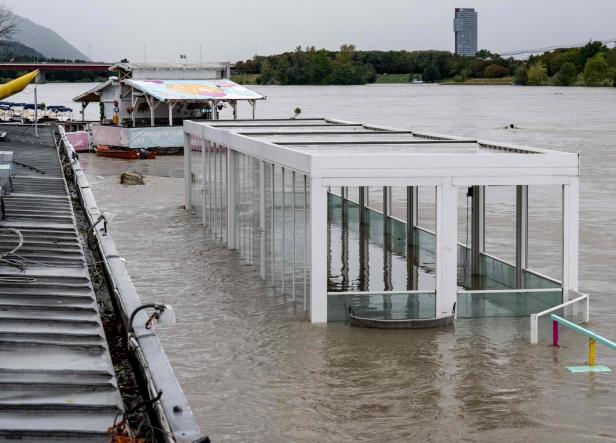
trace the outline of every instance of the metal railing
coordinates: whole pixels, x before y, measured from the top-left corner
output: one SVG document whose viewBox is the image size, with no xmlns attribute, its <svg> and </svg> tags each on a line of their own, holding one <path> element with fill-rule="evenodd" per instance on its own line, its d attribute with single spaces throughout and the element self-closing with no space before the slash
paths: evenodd
<svg viewBox="0 0 616 443">
<path fill-rule="evenodd" d="M 530 344 L 538 344 L 538 322 L 540 318 L 544 316 L 568 306 L 584 301 L 584 312 L 583 323 L 589 323 L 590 319 L 589 314 L 589 295 L 572 290 L 568 290 L 568 294 L 579 295 L 576 298 L 538 313 L 530 315 Z"/>
<path fill-rule="evenodd" d="M 392 295 L 419 294 L 429 294 L 434 295 L 436 291 L 432 290 L 384 290 L 382 291 L 350 291 L 332 292 L 328 292 L 327 295 L 330 296 L 355 295 L 359 296 L 378 295 Z"/>
<path fill-rule="evenodd" d="M 536 288 L 534 289 L 493 289 L 471 290 L 461 290 L 463 289 L 457 291 L 458 294 L 501 294 L 524 293 L 545 293 L 543 292 L 552 293 L 561 289 L 559 288 Z"/>
<path fill-rule="evenodd" d="M 550 317 L 553 322 L 553 346 L 558 348 L 559 330 L 559 324 L 564 326 L 588 338 L 589 342 L 587 366 L 568 367 L 567 369 L 571 372 L 610 372 L 610 369 L 604 366 L 595 364 L 596 356 L 596 344 L 597 342 L 613 350 L 616 350 L 616 343 L 574 323 L 559 316 L 551 313 Z"/>
<path fill-rule="evenodd" d="M 151 400 L 162 394 L 152 407 L 161 426 L 164 441 L 186 443 L 210 441 L 201 431 L 156 333 L 145 326 L 147 315 L 142 311 L 136 315 L 137 322 L 133 329 L 135 333 L 128 343 L 139 363 L 140 369 L 147 384 L 144 388 Z M 134 287 L 124 263 L 117 250 L 111 234 L 107 232 L 106 223 L 95 225 L 102 215 L 77 157 L 73 156 L 74 148 L 66 136 L 64 130 L 60 125 L 59 130 L 62 146 L 66 151 L 71 162 L 68 166 L 73 170 L 75 187 L 83 206 L 88 221 L 92 226 L 104 267 L 110 280 L 111 289 L 116 298 L 122 321 L 127 331 L 133 326 L 128 323 L 131 315 L 142 303 Z"/>
</svg>

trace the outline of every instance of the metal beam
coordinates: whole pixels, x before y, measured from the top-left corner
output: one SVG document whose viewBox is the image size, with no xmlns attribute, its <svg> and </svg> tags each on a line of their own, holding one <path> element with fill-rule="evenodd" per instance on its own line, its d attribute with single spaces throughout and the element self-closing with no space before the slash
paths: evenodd
<svg viewBox="0 0 616 443">
<path fill-rule="evenodd" d="M 486 189 L 485 186 L 472 186 L 472 193 L 471 225 L 472 235 L 471 254 L 472 274 L 475 275 L 482 275 L 481 258 L 481 254 L 485 252 L 485 193 Z"/>
<path fill-rule="evenodd" d="M 407 205 L 406 228 L 407 248 L 415 247 L 416 242 L 416 233 L 415 229 L 418 224 L 418 186 L 407 186 Z"/>
<path fill-rule="evenodd" d="M 524 271 L 528 266 L 528 185 L 518 185 L 516 188 L 516 288 L 521 289 L 524 287 Z"/>
<path fill-rule="evenodd" d="M 391 226 L 392 204 L 392 188 L 384 185 L 383 190 L 383 213 L 384 231 L 384 235 L 387 237 L 391 235 Z M 385 241 L 384 245 L 387 249 L 388 243 Z"/>
<path fill-rule="evenodd" d="M 442 185 L 437 186 L 436 197 L 436 317 L 451 315 L 457 298 L 457 188 L 446 182 Z"/>
<path fill-rule="evenodd" d="M 238 180 L 239 176 L 238 171 L 238 153 L 228 147 L 226 150 L 226 162 L 227 184 L 226 188 L 227 208 L 227 245 L 229 249 L 235 249 L 239 247 L 236 235 L 236 209 L 237 205 L 236 196 L 236 190 L 238 186 Z"/>
<path fill-rule="evenodd" d="M 369 203 L 368 199 L 369 195 L 369 187 L 359 187 L 359 217 L 360 225 L 365 225 L 369 223 L 368 212 L 367 207 Z"/>
<path fill-rule="evenodd" d="M 563 243 L 562 254 L 562 273 L 563 301 L 569 300 L 569 290 L 578 290 L 579 230 L 579 177 L 571 178 L 570 184 L 562 185 L 562 213 L 563 217 L 562 224 Z"/>
<path fill-rule="evenodd" d="M 259 224 L 260 246 L 260 272 L 261 276 L 265 281 L 266 273 L 265 266 L 266 268 L 265 233 L 265 194 L 266 190 L 265 185 L 265 162 L 259 160 Z"/>
<path fill-rule="evenodd" d="M 327 250 L 327 188 L 323 187 L 319 178 L 312 177 L 310 185 L 310 204 L 311 252 L 310 283 L 311 293 L 310 302 L 311 321 L 314 323 L 322 323 L 327 322 L 327 257 L 322 252 Z"/>
<path fill-rule="evenodd" d="M 192 178 L 192 172 L 191 163 L 192 159 L 191 142 L 191 135 L 185 132 L 184 135 L 184 164 L 185 200 L 185 209 L 187 210 L 191 208 Z"/>
</svg>

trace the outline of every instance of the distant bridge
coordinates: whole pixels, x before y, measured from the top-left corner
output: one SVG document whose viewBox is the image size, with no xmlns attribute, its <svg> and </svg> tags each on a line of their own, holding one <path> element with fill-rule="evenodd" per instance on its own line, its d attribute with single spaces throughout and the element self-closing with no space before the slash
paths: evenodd
<svg viewBox="0 0 616 443">
<path fill-rule="evenodd" d="M 45 71 L 106 71 L 113 65 L 109 63 L 70 62 L 5 62 L 0 64 L 0 71 L 31 71 L 39 69 L 40 73 L 37 79 L 37 83 L 43 83 L 45 80 Z"/>
</svg>

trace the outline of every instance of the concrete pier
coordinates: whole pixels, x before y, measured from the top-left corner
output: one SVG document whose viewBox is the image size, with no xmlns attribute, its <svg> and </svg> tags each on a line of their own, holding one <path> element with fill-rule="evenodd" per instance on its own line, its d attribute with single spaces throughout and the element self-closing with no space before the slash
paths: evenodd
<svg viewBox="0 0 616 443">
<path fill-rule="evenodd" d="M 109 441 L 108 429 L 124 411 L 90 276 L 62 169 L 51 128 L 39 128 L 40 138 L 34 138 L 32 128 L 6 126 L 8 139 L 2 150 L 13 151 L 16 163 L 11 194 L 3 196 L 6 216 L 0 222 L 0 253 L 7 253 L 19 243 L 18 235 L 3 228 L 13 228 L 23 235 L 23 246 L 0 263 L 0 439 Z"/>
</svg>

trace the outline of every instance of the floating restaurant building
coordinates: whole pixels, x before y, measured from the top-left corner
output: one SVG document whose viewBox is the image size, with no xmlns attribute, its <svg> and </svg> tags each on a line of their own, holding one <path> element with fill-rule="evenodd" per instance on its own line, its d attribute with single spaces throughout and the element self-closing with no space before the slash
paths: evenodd
<svg viewBox="0 0 616 443">
<path fill-rule="evenodd" d="M 489 316 L 524 316 L 561 303 L 578 289 L 578 228 L 579 156 L 575 154 L 326 119 L 293 119 L 289 120 L 225 120 L 202 122 L 184 121 L 185 184 L 186 207 L 194 210 L 200 221 L 215 236 L 253 265 L 279 292 L 303 304 L 312 322 L 345 321 L 349 311 L 360 317 L 381 320 L 435 319 Z M 562 273 L 557 280 L 528 269 L 528 188 L 545 185 L 556 186 L 562 195 Z M 485 247 L 485 210 L 487 189 L 506 186 L 516 188 L 515 264 L 489 254 Z M 434 228 L 429 229 L 417 223 L 424 209 L 419 204 L 419 194 L 432 196 Z M 470 203 L 466 239 L 458 238 L 459 202 L 466 196 Z"/>
<path fill-rule="evenodd" d="M 92 144 L 124 148 L 142 149 L 159 148 L 181 148 L 183 143 L 182 120 L 217 119 L 221 111 L 226 108 L 232 112 L 233 118 L 237 118 L 239 103 L 246 102 L 251 105 L 253 118 L 255 114 L 256 102 L 266 97 L 229 80 L 230 63 L 213 63 L 193 65 L 168 64 L 118 63 L 108 68 L 114 75 L 104 82 L 72 99 L 82 105 L 82 120 L 89 103 L 100 103 L 100 123 L 92 125 Z"/>
</svg>

